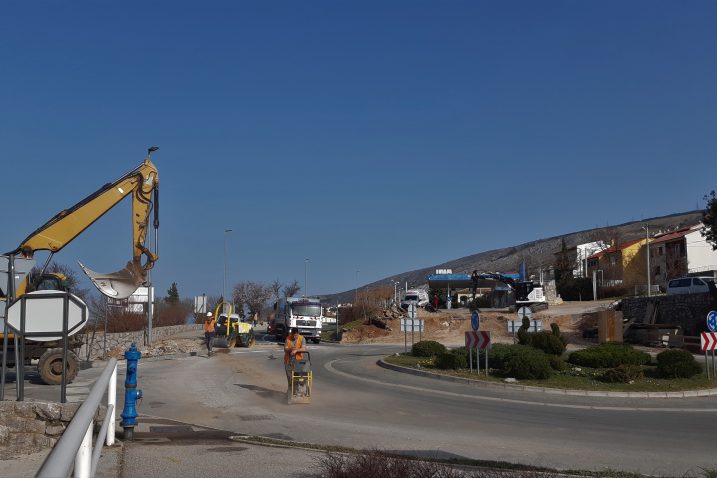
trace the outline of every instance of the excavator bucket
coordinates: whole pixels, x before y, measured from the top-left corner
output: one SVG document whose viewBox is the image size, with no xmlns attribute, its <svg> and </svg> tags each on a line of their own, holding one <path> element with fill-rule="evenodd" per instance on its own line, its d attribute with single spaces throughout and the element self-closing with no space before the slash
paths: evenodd
<svg viewBox="0 0 717 478">
<path fill-rule="evenodd" d="M 90 279 L 100 292 L 108 297 L 116 299 L 123 299 L 127 298 L 135 292 L 146 280 L 146 271 L 141 267 L 129 261 L 126 267 L 114 273 L 98 273 L 91 270 L 80 263 L 79 264 L 83 271 Z"/>
</svg>

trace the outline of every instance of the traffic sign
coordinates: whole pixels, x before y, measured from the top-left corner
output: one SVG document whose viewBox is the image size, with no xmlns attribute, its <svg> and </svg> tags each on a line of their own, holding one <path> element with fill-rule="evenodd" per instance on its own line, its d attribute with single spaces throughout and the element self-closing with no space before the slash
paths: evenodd
<svg viewBox="0 0 717 478">
<path fill-rule="evenodd" d="M 465 331 L 465 344 L 466 348 L 473 349 L 473 348 L 484 349 L 489 348 L 491 340 L 491 335 L 489 331 Z"/>
<path fill-rule="evenodd" d="M 717 349 L 717 332 L 701 332 L 701 347 L 702 351 L 713 350 L 713 351 Z"/>
<path fill-rule="evenodd" d="M 479 330 L 480 324 L 480 319 L 479 314 L 477 310 L 474 310 L 471 315 L 471 326 L 473 330 L 474 331 L 475 331 Z"/>
<path fill-rule="evenodd" d="M 403 318 L 400 325 L 401 327 L 401 331 L 422 332 L 424 331 L 424 321 L 416 319 L 407 319 Z"/>
<path fill-rule="evenodd" d="M 711 332 L 717 332 L 717 311 L 710 311 L 707 316 L 707 326 Z"/>
<path fill-rule="evenodd" d="M 507 324 L 508 326 L 508 332 L 517 333 L 522 325 L 522 320 L 508 320 Z M 543 330 L 543 320 L 531 320 L 530 325 L 528 331 L 538 332 Z"/>
<path fill-rule="evenodd" d="M 523 318 L 527 318 L 530 320 L 532 317 L 532 311 L 529 307 L 523 306 L 522 306 L 517 311 L 519 319 L 522 320 Z"/>
<path fill-rule="evenodd" d="M 67 307 L 67 329 L 68 335 L 72 335 L 79 331 L 88 320 L 88 307 L 79 297 L 64 292 L 52 290 L 41 290 L 28 293 L 8 307 L 8 324 L 14 331 L 27 333 L 28 338 L 38 341 L 52 341 L 61 339 L 63 331 L 64 297 L 69 296 Z M 23 302 L 25 306 L 24 315 L 24 331 L 22 322 Z"/>
</svg>

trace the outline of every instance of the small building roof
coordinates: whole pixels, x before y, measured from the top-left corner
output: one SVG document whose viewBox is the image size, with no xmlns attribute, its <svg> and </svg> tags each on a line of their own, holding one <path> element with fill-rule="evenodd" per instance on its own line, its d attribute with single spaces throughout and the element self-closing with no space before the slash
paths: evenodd
<svg viewBox="0 0 717 478">
<path fill-rule="evenodd" d="M 644 239 L 640 238 L 635 240 L 626 242 L 621 244 L 615 245 L 596 253 L 588 257 L 588 259 L 596 259 L 604 256 L 605 255 L 621 251 L 629 247 L 642 241 Z"/>
<path fill-rule="evenodd" d="M 650 243 L 655 244 L 664 243 L 683 238 L 686 235 L 692 231 L 692 227 L 690 226 L 656 236 Z"/>
</svg>

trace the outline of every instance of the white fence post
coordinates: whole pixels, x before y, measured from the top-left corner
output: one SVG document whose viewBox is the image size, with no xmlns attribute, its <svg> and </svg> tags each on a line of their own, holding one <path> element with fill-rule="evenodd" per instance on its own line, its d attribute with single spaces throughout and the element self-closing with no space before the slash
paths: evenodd
<svg viewBox="0 0 717 478">
<path fill-rule="evenodd" d="M 94 425 L 94 421 L 91 421 L 88 427 L 84 437 L 76 454 L 75 462 L 74 477 L 77 478 L 90 478 L 91 470 L 92 444 L 92 434 Z"/>
<path fill-rule="evenodd" d="M 109 381 L 108 388 L 108 408 L 112 407 L 109 419 L 109 424 L 106 439 L 106 446 L 113 446 L 115 439 L 115 430 L 116 408 L 117 397 L 116 396 L 117 366 L 115 363 L 114 369 Z"/>
</svg>

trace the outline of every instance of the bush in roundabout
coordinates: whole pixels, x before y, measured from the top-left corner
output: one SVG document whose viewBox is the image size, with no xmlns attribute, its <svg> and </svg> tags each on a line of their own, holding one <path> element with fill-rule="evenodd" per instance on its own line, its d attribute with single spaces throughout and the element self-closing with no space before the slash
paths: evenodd
<svg viewBox="0 0 717 478">
<path fill-rule="evenodd" d="M 657 355 L 657 370 L 660 376 L 667 378 L 689 378 L 702 372 L 702 368 L 699 363 L 695 360 L 693 355 L 685 350 L 676 349 L 672 350 L 667 350 L 662 352 Z"/>
<path fill-rule="evenodd" d="M 497 344 L 491 347 L 489 354 L 489 366 L 497 370 L 497 374 L 501 376 L 512 377 L 518 379 L 545 379 L 550 377 L 551 373 L 551 366 L 549 360 L 548 355 L 537 349 L 526 345 L 515 345 Z"/>
<path fill-rule="evenodd" d="M 651 359 L 649 354 L 637 350 L 629 345 L 621 343 L 614 343 L 608 342 L 571 353 L 568 359 L 570 363 L 577 365 L 595 368 L 614 368 L 623 365 L 644 365 L 649 363 Z"/>
<path fill-rule="evenodd" d="M 644 372 L 642 367 L 638 365 L 620 365 L 616 367 L 608 369 L 599 377 L 599 380 L 610 383 L 631 383 L 639 379 L 644 378 Z"/>
<path fill-rule="evenodd" d="M 449 369 L 454 370 L 467 368 L 468 364 L 465 348 L 457 349 L 440 353 L 436 357 L 435 362 L 435 366 L 440 369 Z"/>
<path fill-rule="evenodd" d="M 413 344 L 411 351 L 411 355 L 418 357 L 433 357 L 445 352 L 446 352 L 446 347 L 442 344 L 438 342 L 434 341 L 420 341 Z"/>
</svg>

